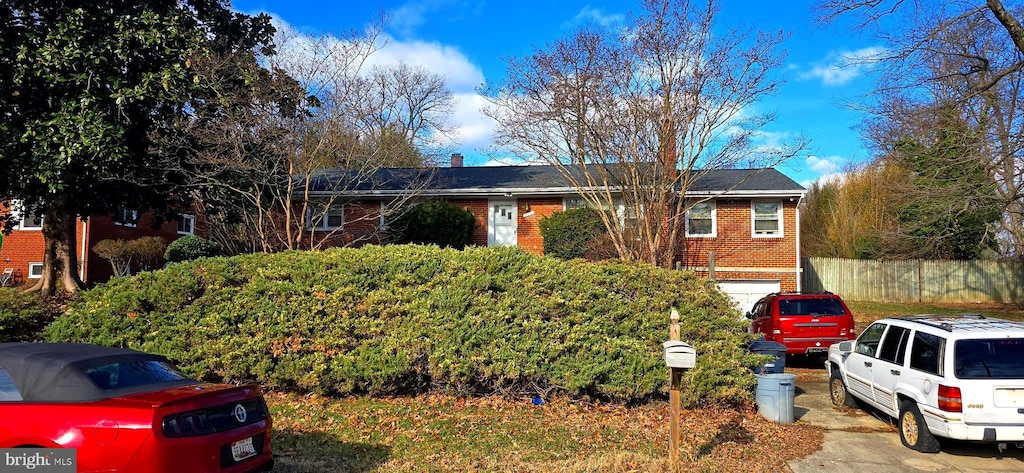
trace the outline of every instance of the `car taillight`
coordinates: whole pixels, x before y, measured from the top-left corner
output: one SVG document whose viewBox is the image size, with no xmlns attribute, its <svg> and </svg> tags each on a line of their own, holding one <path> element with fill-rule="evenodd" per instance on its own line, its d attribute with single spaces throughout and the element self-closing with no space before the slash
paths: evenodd
<svg viewBox="0 0 1024 473">
<path fill-rule="evenodd" d="M 948 412 L 962 412 L 962 400 L 960 388 L 947 386 L 943 385 L 939 385 L 938 390 L 938 405 L 939 409 Z"/>
<path fill-rule="evenodd" d="M 161 421 L 161 429 L 165 437 L 187 437 L 204 435 L 225 431 L 264 420 L 269 417 L 269 411 L 263 397 L 234 402 L 208 408 L 166 415 Z"/>
<path fill-rule="evenodd" d="M 162 428 L 164 435 L 168 437 L 182 437 L 203 435 L 215 432 L 209 422 L 205 411 L 193 411 L 167 416 L 163 419 Z"/>
</svg>

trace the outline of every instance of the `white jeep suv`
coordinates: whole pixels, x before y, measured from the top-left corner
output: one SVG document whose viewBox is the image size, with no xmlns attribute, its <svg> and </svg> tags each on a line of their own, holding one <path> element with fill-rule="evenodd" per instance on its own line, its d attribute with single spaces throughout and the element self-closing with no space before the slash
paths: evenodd
<svg viewBox="0 0 1024 473">
<path fill-rule="evenodd" d="M 1001 449 L 1008 443 L 1024 443 L 1024 324 L 976 315 L 951 316 L 923 315 L 882 319 L 872 324 L 855 340 L 830 345 L 826 366 L 830 376 L 830 392 L 833 405 L 853 407 L 856 400 L 872 406 L 897 419 L 901 440 L 905 446 L 923 452 L 938 452 L 940 446 L 936 437 L 998 443 Z"/>
</svg>

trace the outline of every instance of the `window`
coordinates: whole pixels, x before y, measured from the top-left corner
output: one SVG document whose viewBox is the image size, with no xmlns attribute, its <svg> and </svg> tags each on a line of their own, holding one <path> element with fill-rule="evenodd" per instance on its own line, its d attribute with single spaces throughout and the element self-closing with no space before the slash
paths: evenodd
<svg viewBox="0 0 1024 473">
<path fill-rule="evenodd" d="M 576 197 L 572 198 L 567 197 L 563 199 L 563 206 L 564 210 L 568 210 L 577 208 L 581 208 L 587 206 L 585 200 L 580 197 Z"/>
<path fill-rule="evenodd" d="M 42 228 L 43 216 L 37 208 L 31 211 L 26 211 L 24 202 L 19 200 L 13 200 L 11 203 L 11 212 L 14 218 L 17 223 L 15 228 L 22 230 L 38 230 Z"/>
<path fill-rule="evenodd" d="M 323 207 L 315 209 L 311 209 L 307 221 L 310 229 L 327 230 L 337 229 L 343 227 L 344 217 L 343 206 L 339 204 L 335 206 Z"/>
<path fill-rule="evenodd" d="M 44 264 L 42 263 L 29 263 L 29 267 L 28 276 L 30 278 L 41 278 L 43 274 Z"/>
<path fill-rule="evenodd" d="M 909 336 L 910 330 L 903 327 L 891 326 L 885 336 L 878 354 L 878 358 L 887 361 L 895 363 L 899 365 L 903 365 L 906 346 Z"/>
<path fill-rule="evenodd" d="M 715 218 L 716 210 L 715 202 L 711 200 L 707 200 L 693 205 L 687 212 L 685 223 L 686 231 L 686 236 L 705 237 L 712 237 L 716 236 L 716 222 Z"/>
<path fill-rule="evenodd" d="M 820 298 L 818 299 L 780 299 L 778 303 L 779 307 L 779 313 L 784 316 L 799 315 L 828 316 L 837 316 L 846 314 L 843 304 L 837 299 L 833 298 Z"/>
<path fill-rule="evenodd" d="M 11 401 L 21 401 L 22 397 L 19 392 L 12 379 L 4 368 L 0 367 L 0 402 Z"/>
<path fill-rule="evenodd" d="M 875 357 L 881 337 L 886 328 L 886 324 L 875 323 L 865 330 L 857 340 L 856 345 L 856 352 L 862 354 L 873 357 Z"/>
<path fill-rule="evenodd" d="M 1017 379 L 1024 378 L 1024 364 L 1019 361 L 1024 358 L 1024 339 L 1018 338 L 992 339 L 960 340 L 955 342 L 955 374 L 958 379 Z"/>
<path fill-rule="evenodd" d="M 113 363 L 85 370 L 85 374 L 99 389 L 121 389 L 190 379 L 166 362 L 153 360 L 132 360 Z"/>
<path fill-rule="evenodd" d="M 916 332 L 911 350 L 910 361 L 910 368 L 940 376 L 942 376 L 942 369 L 941 362 L 944 349 L 945 339 L 935 335 L 920 332 Z"/>
<path fill-rule="evenodd" d="M 177 226 L 177 233 L 184 235 L 193 235 L 195 232 L 195 216 L 187 214 L 181 214 L 179 218 Z"/>
<path fill-rule="evenodd" d="M 114 224 L 129 227 L 134 227 L 137 225 L 138 215 L 138 211 L 122 206 L 115 211 L 113 218 Z"/>
<path fill-rule="evenodd" d="M 766 202 L 752 201 L 752 233 L 754 237 L 783 237 L 782 218 L 782 201 Z"/>
</svg>

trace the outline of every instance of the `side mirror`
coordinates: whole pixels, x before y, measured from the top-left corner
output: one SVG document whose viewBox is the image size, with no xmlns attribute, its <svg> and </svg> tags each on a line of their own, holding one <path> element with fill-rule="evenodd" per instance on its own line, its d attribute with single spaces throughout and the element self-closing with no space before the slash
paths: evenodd
<svg viewBox="0 0 1024 473">
<path fill-rule="evenodd" d="M 749 311 L 747 313 L 746 311 L 745 317 L 746 319 L 753 320 L 754 318 L 753 314 Z"/>
<path fill-rule="evenodd" d="M 854 341 L 843 341 L 838 344 L 838 350 L 844 354 L 852 352 L 854 347 Z"/>
</svg>

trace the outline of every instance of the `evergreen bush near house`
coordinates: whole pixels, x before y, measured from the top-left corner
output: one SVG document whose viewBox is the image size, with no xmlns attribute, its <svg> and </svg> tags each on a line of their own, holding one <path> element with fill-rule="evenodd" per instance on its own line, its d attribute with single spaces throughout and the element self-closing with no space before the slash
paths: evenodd
<svg viewBox="0 0 1024 473">
<path fill-rule="evenodd" d="M 430 244 L 458 249 L 462 249 L 473 244 L 472 234 L 477 220 L 471 211 L 452 205 L 440 200 L 431 200 L 416 205 L 398 217 L 390 227 L 397 243 Z"/>
<path fill-rule="evenodd" d="M 599 214 L 596 210 L 587 207 L 583 207 L 555 213 L 539 221 L 539 225 L 543 239 L 543 250 L 545 255 L 566 259 L 583 258 L 587 257 L 590 250 L 599 244 L 599 240 L 605 232 L 605 228 Z"/>
<path fill-rule="evenodd" d="M 684 398 L 689 404 L 749 401 L 754 380 L 749 370 L 761 359 L 741 349 L 748 336 L 730 300 L 712 282 L 683 271 L 671 271 L 634 263 L 569 261 L 532 255 L 515 248 L 468 248 L 463 251 L 411 245 L 367 246 L 358 249 L 341 248 L 315 252 L 288 252 L 196 260 L 113 281 L 89 291 L 47 330 L 48 340 L 78 341 L 128 347 L 163 354 L 178 362 L 187 373 L 208 380 L 259 382 L 268 388 L 335 394 L 408 394 L 435 390 L 463 394 L 568 395 L 572 397 L 634 402 L 665 394 L 669 373 L 662 359 L 662 343 L 668 336 L 669 311 L 674 307 L 680 311 L 682 339 L 694 344 L 699 354 L 697 368 L 685 375 Z"/>
<path fill-rule="evenodd" d="M 164 254 L 164 258 L 169 262 L 180 262 L 192 260 L 205 257 L 211 257 L 220 255 L 222 251 L 220 246 L 216 242 L 193 235 L 188 235 L 174 241 L 168 245 Z"/>
</svg>

